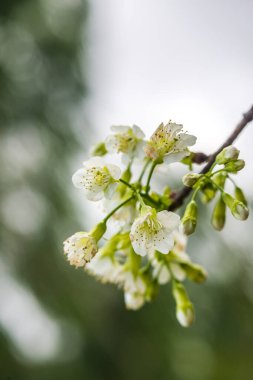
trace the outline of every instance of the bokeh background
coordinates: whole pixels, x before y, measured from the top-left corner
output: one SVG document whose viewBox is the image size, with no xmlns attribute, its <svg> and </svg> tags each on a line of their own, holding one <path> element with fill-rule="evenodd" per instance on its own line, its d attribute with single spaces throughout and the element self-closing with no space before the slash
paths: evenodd
<svg viewBox="0 0 253 380">
<path fill-rule="evenodd" d="M 253 101 L 253 25 L 252 21 L 253 5 L 252 0 L 105 0 L 3 0 L 0 4 L 0 282 L 0 379 L 25 380 L 113 379 L 230 380 L 251 380 L 253 371 L 253 290 L 252 215 L 244 224 L 229 218 L 225 231 L 219 234 L 210 229 L 210 208 L 202 209 L 199 226 L 188 247 L 189 254 L 209 270 L 208 282 L 202 286 L 187 284 L 196 307 L 197 321 L 188 331 L 180 327 L 175 320 L 174 304 L 168 287 L 164 287 L 156 301 L 137 312 L 125 311 L 121 292 L 109 285 L 101 285 L 80 270 L 75 270 L 66 263 L 62 253 L 62 241 L 77 230 L 89 229 L 99 216 L 71 184 L 71 175 L 88 155 L 89 147 L 107 134 L 111 124 L 138 124 L 148 136 L 160 122 L 171 119 L 184 125 L 186 130 L 198 136 L 197 150 L 211 152 L 227 135 Z M 244 186 L 248 198 L 252 201 L 253 125 L 249 125 L 236 143 L 247 162 L 247 167 L 238 177 L 238 183 Z M 171 165 L 171 178 L 182 173 L 181 167 Z M 159 180 L 164 181 L 164 174 L 160 173 Z"/>
</svg>

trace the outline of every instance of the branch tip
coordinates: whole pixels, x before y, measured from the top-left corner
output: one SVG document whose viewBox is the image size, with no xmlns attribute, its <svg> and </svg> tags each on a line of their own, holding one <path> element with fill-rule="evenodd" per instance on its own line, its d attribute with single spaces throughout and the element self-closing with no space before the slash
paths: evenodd
<svg viewBox="0 0 253 380">
<path fill-rule="evenodd" d="M 215 161 L 216 157 L 223 149 L 232 144 L 247 125 L 249 123 L 253 120 L 253 104 L 250 109 L 244 114 L 242 119 L 237 125 L 234 130 L 224 143 L 218 148 L 216 152 L 208 156 L 203 153 L 195 153 L 193 160 L 194 163 L 202 163 L 206 161 L 208 162 L 204 167 L 199 174 L 203 174 L 207 173 Z M 187 187 L 183 187 L 181 190 L 174 194 L 172 204 L 167 208 L 171 211 L 175 210 L 182 206 L 185 199 L 191 192 L 193 188 Z"/>
</svg>

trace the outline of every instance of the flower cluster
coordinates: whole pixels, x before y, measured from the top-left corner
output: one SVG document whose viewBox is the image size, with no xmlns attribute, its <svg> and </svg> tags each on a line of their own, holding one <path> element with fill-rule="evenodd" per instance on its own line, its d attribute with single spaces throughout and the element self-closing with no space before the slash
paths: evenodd
<svg viewBox="0 0 253 380">
<path fill-rule="evenodd" d="M 176 305 L 176 316 L 180 324 L 185 327 L 190 326 L 194 319 L 194 309 L 183 283 L 186 278 L 199 284 L 206 279 L 207 273 L 201 266 L 192 262 L 186 251 L 187 236 L 194 232 L 197 224 L 198 210 L 195 198 L 200 192 L 204 203 L 208 202 L 220 193 L 212 217 L 212 225 L 218 230 L 223 228 L 225 221 L 225 213 L 227 206 L 236 218 L 242 220 L 246 219 L 248 214 L 246 200 L 240 187 L 235 186 L 235 198 L 224 191 L 226 179 L 231 179 L 230 174 L 236 173 L 244 167 L 244 161 L 239 159 L 239 151 L 233 147 L 227 148 L 216 157 L 216 161 L 207 174 L 188 173 L 183 179 L 184 184 L 194 189 L 193 195 L 187 206 L 182 221 L 177 213 L 170 211 L 170 207 L 173 202 L 173 192 L 167 187 L 161 195 L 150 190 L 151 179 L 157 166 L 170 164 L 174 162 L 190 162 L 193 154 L 189 149 L 196 141 L 195 137 L 184 132 L 182 125 L 170 122 L 159 126 L 149 140 L 145 140 L 145 135 L 139 127 L 117 126 L 112 127 L 112 133 L 105 140 L 94 147 L 91 158 L 83 163 L 83 167 L 72 176 L 73 184 L 82 191 L 88 200 L 101 203 L 105 214 L 104 219 L 89 232 L 78 232 L 64 241 L 64 252 L 69 263 L 77 268 L 83 267 L 85 271 L 104 283 L 113 283 L 123 290 L 126 308 L 136 310 L 155 298 L 160 287 L 170 282 L 172 292 Z M 115 153 L 121 155 L 122 167 L 105 161 L 105 156 L 110 162 L 110 155 Z M 142 162 L 142 169 L 136 177 L 135 161 Z M 112 233 L 110 238 L 104 236 L 111 226 L 112 221 L 116 232 Z M 222 165 L 222 168 L 215 169 L 217 165 Z"/>
</svg>

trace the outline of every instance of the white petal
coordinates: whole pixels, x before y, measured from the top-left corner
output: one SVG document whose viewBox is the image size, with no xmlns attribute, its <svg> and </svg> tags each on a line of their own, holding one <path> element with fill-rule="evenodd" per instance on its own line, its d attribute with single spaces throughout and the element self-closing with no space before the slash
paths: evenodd
<svg viewBox="0 0 253 380">
<path fill-rule="evenodd" d="M 138 276 L 135 282 L 136 282 L 136 288 L 138 292 L 139 293 L 144 294 L 146 291 L 146 285 L 142 278 L 139 276 Z"/>
<path fill-rule="evenodd" d="M 182 225 L 179 225 L 179 228 L 173 232 L 174 239 L 175 239 L 177 243 L 181 246 L 184 251 L 187 244 L 187 237 L 183 232 L 183 230 Z"/>
<path fill-rule="evenodd" d="M 145 298 L 143 295 L 135 294 L 127 292 L 124 295 L 125 302 L 127 309 L 129 309 L 136 310 L 143 306 L 144 302 L 145 302 Z"/>
<path fill-rule="evenodd" d="M 109 135 L 105 140 L 105 145 L 108 152 L 113 153 L 117 151 L 117 138 L 113 135 Z"/>
<path fill-rule="evenodd" d="M 88 160 L 83 162 L 83 165 L 86 167 L 91 167 L 95 166 L 96 167 L 100 167 L 100 168 L 105 166 L 105 164 L 104 159 L 98 156 L 93 156 L 95 157 L 92 157 Z"/>
<path fill-rule="evenodd" d="M 145 256 L 145 255 L 149 254 L 150 248 L 146 247 L 148 246 L 141 241 L 133 240 L 131 242 L 134 250 L 136 254 L 140 255 L 141 256 Z"/>
<path fill-rule="evenodd" d="M 189 153 L 188 151 L 184 151 L 182 152 L 171 153 L 166 155 L 165 155 L 163 159 L 165 164 L 170 164 L 175 162 L 179 162 L 185 157 L 189 155 Z"/>
<path fill-rule="evenodd" d="M 72 179 L 72 183 L 73 181 L 74 186 L 80 189 L 82 189 L 84 185 L 83 184 L 83 178 L 85 174 L 85 170 L 83 168 L 78 170 L 73 174 Z"/>
<path fill-rule="evenodd" d="M 104 197 L 104 193 L 103 191 L 97 192 L 96 192 L 85 190 L 84 192 L 87 199 L 91 201 L 99 201 Z"/>
<path fill-rule="evenodd" d="M 165 266 L 167 265 L 163 265 L 160 271 L 158 281 L 160 285 L 163 285 L 169 282 L 171 275 L 170 277 L 170 273 L 167 267 Z"/>
<path fill-rule="evenodd" d="M 109 164 L 105 166 L 108 168 L 108 169 L 113 179 L 118 180 L 120 178 L 121 174 L 121 170 L 119 166 L 113 164 Z"/>
<path fill-rule="evenodd" d="M 180 267 L 181 266 L 175 263 L 171 263 L 170 268 L 171 266 L 171 270 L 174 276 L 178 281 L 182 281 L 186 278 L 186 274 L 184 270 Z"/>
<path fill-rule="evenodd" d="M 102 276 L 110 273 L 113 269 L 113 265 L 111 259 L 108 257 L 99 257 L 97 258 L 98 255 L 94 255 L 96 256 L 87 264 L 86 268 L 90 270 L 95 274 L 100 275 Z"/>
<path fill-rule="evenodd" d="M 128 132 L 130 128 L 129 126 L 115 125 L 116 126 L 111 126 L 111 131 L 118 134 L 124 134 Z"/>
<path fill-rule="evenodd" d="M 163 230 L 161 230 L 154 238 L 154 246 L 155 250 L 159 251 L 160 253 L 167 254 L 171 251 L 174 245 L 174 240 L 172 235 Z"/>
<path fill-rule="evenodd" d="M 122 164 L 126 166 L 128 166 L 128 165 L 132 159 L 131 155 L 122 153 L 121 160 Z"/>
<path fill-rule="evenodd" d="M 136 146 L 134 153 L 134 158 L 143 159 L 145 156 L 144 147 L 146 144 L 146 142 L 144 141 L 139 141 Z"/>
<path fill-rule="evenodd" d="M 190 135 L 186 133 L 182 133 L 180 137 L 183 142 L 187 145 L 185 146 L 191 146 L 195 144 L 197 139 L 197 137 L 193 135 Z"/>
<path fill-rule="evenodd" d="M 171 130 L 173 137 L 180 131 L 182 130 L 183 126 L 182 124 L 178 124 L 170 122 L 166 124 L 164 128 L 167 129 Z"/>
<path fill-rule="evenodd" d="M 141 130 L 141 128 L 136 125 L 133 125 L 133 132 L 136 137 L 140 139 L 143 139 L 145 136 L 144 132 Z"/>
<path fill-rule="evenodd" d="M 136 291 L 136 286 L 133 274 L 129 271 L 125 271 L 127 272 L 124 272 L 125 279 L 124 280 L 124 289 L 127 291 L 132 293 Z"/>
<path fill-rule="evenodd" d="M 184 327 L 188 327 L 193 323 L 194 319 L 194 313 L 192 308 L 188 308 L 185 310 L 178 309 L 176 315 L 178 322 Z"/>
<path fill-rule="evenodd" d="M 133 248 L 135 252 L 141 256 L 143 256 L 151 254 L 154 252 L 154 247 L 153 243 L 151 239 L 147 234 L 143 234 L 142 237 L 137 233 L 135 231 L 134 225 L 133 223 L 131 230 L 130 237 Z"/>
<path fill-rule="evenodd" d="M 157 213 L 157 218 L 158 222 L 160 222 L 166 230 L 167 232 L 172 231 L 179 226 L 180 222 L 180 216 L 177 214 L 170 211 L 168 211 L 164 210 Z"/>
<path fill-rule="evenodd" d="M 115 194 L 116 196 L 116 190 L 117 184 L 115 183 L 111 183 L 113 184 L 110 184 L 104 192 L 104 196 L 108 199 L 112 199 Z"/>
</svg>

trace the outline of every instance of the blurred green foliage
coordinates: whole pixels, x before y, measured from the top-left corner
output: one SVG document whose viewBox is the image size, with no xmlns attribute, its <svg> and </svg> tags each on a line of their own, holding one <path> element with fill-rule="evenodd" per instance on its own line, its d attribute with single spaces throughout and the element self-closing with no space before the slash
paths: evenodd
<svg viewBox="0 0 253 380">
<path fill-rule="evenodd" d="M 87 95 L 85 62 L 87 48 L 86 31 L 88 8 L 86 2 L 75 0 L 10 0 L 0 2 L 0 115 L 1 135 L 0 148 L 1 166 L 0 203 L 1 207 L 0 252 L 1 275 L 0 308 L 0 379 L 50 380 L 89 379 L 96 380 L 113 379 L 238 380 L 252 380 L 253 361 L 252 293 L 249 289 L 252 285 L 250 246 L 242 241 L 232 247 L 206 226 L 203 210 L 201 218 L 203 222 L 188 247 L 210 270 L 210 279 L 205 286 L 189 285 L 191 296 L 196 306 L 197 321 L 190 330 L 182 329 L 175 320 L 173 300 L 168 289 L 164 288 L 157 301 L 138 312 L 125 311 L 121 293 L 112 287 L 99 284 L 79 270 L 75 270 L 66 263 L 62 253 L 62 241 L 71 233 L 89 227 L 89 221 L 85 218 L 83 227 L 71 194 L 72 158 L 86 143 L 79 138 L 85 135 L 85 142 L 91 133 L 83 116 L 82 131 L 72 122 Z M 40 324 L 39 333 L 34 330 L 33 321 L 39 314 L 34 312 L 33 304 L 54 323 L 48 338 L 50 356 L 41 354 L 48 323 Z M 54 351 L 51 347 L 55 339 L 58 343 Z"/>
</svg>

